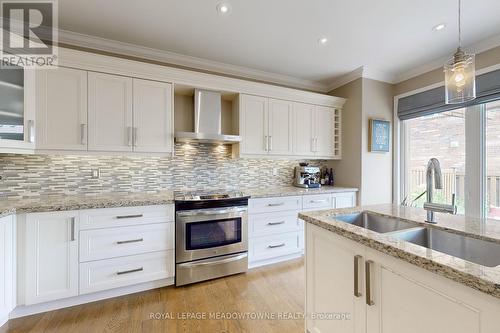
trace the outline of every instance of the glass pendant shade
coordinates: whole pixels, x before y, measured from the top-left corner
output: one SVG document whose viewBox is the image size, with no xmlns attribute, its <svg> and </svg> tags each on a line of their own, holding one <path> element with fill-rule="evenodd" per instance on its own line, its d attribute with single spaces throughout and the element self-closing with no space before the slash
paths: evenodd
<svg viewBox="0 0 500 333">
<path fill-rule="evenodd" d="M 445 79 L 445 100 L 446 104 L 457 104 L 466 102 L 476 98 L 475 69 L 475 58 L 474 54 L 467 54 L 460 48 L 458 48 L 452 59 L 451 59 L 444 65 Z"/>
</svg>

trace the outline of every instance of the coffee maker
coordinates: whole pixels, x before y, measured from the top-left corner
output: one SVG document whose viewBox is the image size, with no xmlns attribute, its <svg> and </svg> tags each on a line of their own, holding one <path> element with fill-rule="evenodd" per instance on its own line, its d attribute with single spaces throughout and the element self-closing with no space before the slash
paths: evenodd
<svg viewBox="0 0 500 333">
<path fill-rule="evenodd" d="M 295 167 L 294 172 L 294 180 L 293 185 L 297 187 L 308 188 L 317 188 L 321 187 L 320 182 L 320 168 L 312 166 L 304 165 L 300 164 L 302 165 Z"/>
</svg>

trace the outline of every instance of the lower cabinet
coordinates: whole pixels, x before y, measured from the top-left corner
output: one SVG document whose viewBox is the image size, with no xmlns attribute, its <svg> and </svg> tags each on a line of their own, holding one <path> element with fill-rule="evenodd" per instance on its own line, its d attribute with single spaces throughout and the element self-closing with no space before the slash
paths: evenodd
<svg viewBox="0 0 500 333">
<path fill-rule="evenodd" d="M 173 278 L 175 273 L 174 264 L 175 260 L 174 245 L 174 212 L 173 205 L 130 207 L 26 214 L 21 239 L 24 247 L 22 263 L 22 281 L 20 302 L 24 305 L 31 305 L 147 282 Z"/>
<path fill-rule="evenodd" d="M 307 314 L 306 327 L 309 332 L 317 332 L 419 333 L 423 332 L 486 333 L 498 332 L 500 325 L 500 300 L 477 291 L 465 286 L 369 248 L 308 223 L 306 227 L 306 310 Z"/>
<path fill-rule="evenodd" d="M 14 272 L 14 216 L 7 216 L 0 219 L 0 327 L 8 320 L 10 312 L 12 311 L 15 305 L 14 284 L 15 275 Z"/>
<path fill-rule="evenodd" d="M 26 214 L 25 251 L 25 304 L 29 305 L 78 295 L 78 224 L 79 220 L 78 211 L 64 211 L 66 212 Z"/>
</svg>

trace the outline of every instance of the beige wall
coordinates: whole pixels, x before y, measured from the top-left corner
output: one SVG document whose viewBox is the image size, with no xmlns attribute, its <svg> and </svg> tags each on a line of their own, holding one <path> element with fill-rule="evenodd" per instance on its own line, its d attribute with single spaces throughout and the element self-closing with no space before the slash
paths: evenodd
<svg viewBox="0 0 500 333">
<path fill-rule="evenodd" d="M 333 169 L 334 167 L 336 178 L 336 185 L 343 186 L 355 187 L 361 189 L 361 179 L 362 173 L 361 168 L 362 162 L 360 153 L 362 148 L 360 131 L 362 110 L 362 79 L 360 78 L 330 92 L 330 94 L 340 97 L 347 98 L 347 100 L 342 111 L 342 160 L 331 162 Z M 363 194 L 360 192 L 358 199 L 361 202 L 360 196 Z"/>
<path fill-rule="evenodd" d="M 439 68 L 415 77 L 409 79 L 401 82 L 394 85 L 394 95 L 398 95 L 434 84 L 444 81 L 444 76 L 442 68 Z M 500 46 L 483 52 L 476 55 L 476 70 L 486 68 L 495 65 L 500 64 Z"/>
<path fill-rule="evenodd" d="M 347 98 L 342 115 L 342 160 L 331 163 L 336 173 L 336 180 L 338 185 L 357 187 L 360 191 L 358 201 L 362 205 L 392 202 L 392 150 L 388 153 L 373 153 L 368 151 L 368 134 L 369 120 L 373 118 L 392 121 L 393 107 L 393 85 L 386 83 L 364 78 L 360 78 L 330 92 L 331 95 Z"/>
</svg>

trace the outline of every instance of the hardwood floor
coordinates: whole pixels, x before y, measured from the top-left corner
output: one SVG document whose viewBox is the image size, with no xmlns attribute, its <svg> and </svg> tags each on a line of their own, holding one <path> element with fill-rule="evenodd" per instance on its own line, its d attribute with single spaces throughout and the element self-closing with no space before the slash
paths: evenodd
<svg viewBox="0 0 500 333">
<path fill-rule="evenodd" d="M 35 333 L 45 332 L 49 333 L 140 332 L 218 333 L 223 332 L 269 332 L 304 333 L 304 321 L 301 316 L 304 310 L 305 288 L 305 281 L 303 260 L 299 259 L 287 262 L 251 270 L 246 273 L 178 288 L 172 286 L 69 308 L 12 320 L 0 329 L 0 333 L 28 332 Z M 263 319 L 256 319 L 255 316 L 268 316 Z M 275 315 L 275 320 L 268 319 Z M 199 316 L 197 319 L 190 316 Z"/>
</svg>

